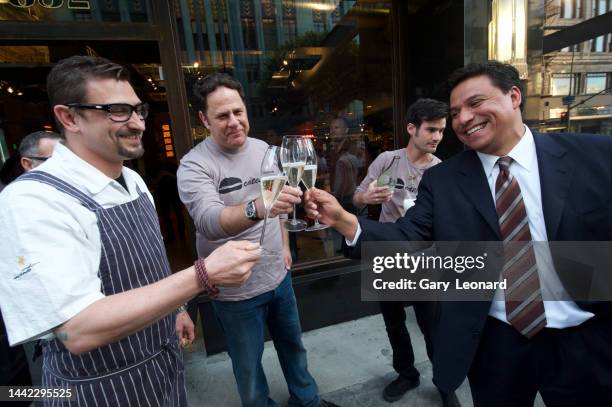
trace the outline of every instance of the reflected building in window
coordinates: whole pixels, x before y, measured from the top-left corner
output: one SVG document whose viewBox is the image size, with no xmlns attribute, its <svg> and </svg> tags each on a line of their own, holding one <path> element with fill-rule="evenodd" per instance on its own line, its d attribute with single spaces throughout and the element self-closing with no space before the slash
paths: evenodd
<svg viewBox="0 0 612 407">
<path fill-rule="evenodd" d="M 583 42 L 572 43 L 562 48 L 543 53 L 543 47 L 546 37 L 581 24 L 583 28 L 589 21 L 612 12 L 612 0 L 550 0 L 540 1 L 518 0 L 492 0 L 488 25 L 488 57 L 513 64 L 520 72 L 527 91 L 527 101 L 524 116 L 531 126 L 544 132 L 568 131 L 612 134 L 612 96 L 610 90 L 612 86 L 612 34 L 610 29 Z"/>
</svg>

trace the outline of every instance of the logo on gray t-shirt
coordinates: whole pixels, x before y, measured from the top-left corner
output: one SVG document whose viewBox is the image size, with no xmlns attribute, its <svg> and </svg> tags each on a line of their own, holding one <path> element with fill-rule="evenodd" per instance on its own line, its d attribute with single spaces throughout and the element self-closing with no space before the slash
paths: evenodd
<svg viewBox="0 0 612 407">
<path fill-rule="evenodd" d="M 235 191 L 239 190 L 243 187 L 241 178 L 231 177 L 230 177 L 222 179 L 219 186 L 219 194 L 226 194 Z"/>
</svg>

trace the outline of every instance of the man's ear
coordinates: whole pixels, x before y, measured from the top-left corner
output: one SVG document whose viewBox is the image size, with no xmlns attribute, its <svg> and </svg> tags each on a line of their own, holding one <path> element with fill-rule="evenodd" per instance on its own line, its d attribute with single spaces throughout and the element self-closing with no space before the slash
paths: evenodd
<svg viewBox="0 0 612 407">
<path fill-rule="evenodd" d="M 57 120 L 58 120 L 65 129 L 73 133 L 77 133 L 80 129 L 75 119 L 76 113 L 67 106 L 63 105 L 57 105 L 53 107 L 53 111 Z"/>
<path fill-rule="evenodd" d="M 415 133 L 416 133 L 417 127 L 412 123 L 408 123 L 407 126 L 407 131 L 410 136 L 410 137 L 414 137 Z"/>
<path fill-rule="evenodd" d="M 200 110 L 199 112 L 198 110 L 198 116 L 200 120 L 205 127 L 210 130 L 210 125 L 204 113 Z"/>
<path fill-rule="evenodd" d="M 22 167 L 26 172 L 30 171 L 33 167 L 33 163 L 32 160 L 26 157 L 21 157 L 20 162 L 20 163 Z"/>
<path fill-rule="evenodd" d="M 522 94 L 519 88 L 515 86 L 514 86 L 509 90 L 513 108 L 518 109 L 520 109 L 521 101 L 522 103 Z"/>
</svg>

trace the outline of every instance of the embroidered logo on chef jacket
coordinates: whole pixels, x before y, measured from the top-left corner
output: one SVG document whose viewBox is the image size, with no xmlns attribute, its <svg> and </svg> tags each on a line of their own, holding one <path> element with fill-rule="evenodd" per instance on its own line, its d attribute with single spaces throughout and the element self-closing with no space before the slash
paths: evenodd
<svg viewBox="0 0 612 407">
<path fill-rule="evenodd" d="M 26 274 L 32 271 L 32 268 L 36 265 L 40 263 L 40 262 L 31 263 L 27 263 L 27 261 L 24 256 L 19 256 L 17 259 L 17 263 L 20 267 L 21 268 L 20 273 L 15 276 L 14 279 L 18 279 L 25 275 Z"/>
</svg>

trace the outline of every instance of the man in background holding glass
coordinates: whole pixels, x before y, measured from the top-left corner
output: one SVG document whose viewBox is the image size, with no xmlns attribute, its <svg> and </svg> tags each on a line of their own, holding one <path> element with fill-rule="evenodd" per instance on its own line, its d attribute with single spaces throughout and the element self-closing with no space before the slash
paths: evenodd
<svg viewBox="0 0 612 407">
<path fill-rule="evenodd" d="M 216 73 L 199 80 L 194 87 L 194 96 L 199 118 L 211 134 L 182 159 L 177 173 L 179 193 L 195 223 L 198 256 L 202 256 L 224 243 L 235 239 L 259 241 L 265 210 L 260 190 L 261 164 L 268 146 L 261 140 L 248 137 L 249 123 L 241 84 L 226 74 Z M 300 203 L 301 190 L 285 186 L 276 203 L 271 208 L 262 246 L 264 254 L 254 268 L 252 275 L 242 287 L 221 288 L 218 296 L 212 302 L 216 315 L 222 326 L 243 406 L 273 406 L 277 404 L 269 397 L 269 389 L 261 362 L 264 343 L 264 327 L 267 326 L 274 342 L 290 393 L 289 404 L 312 407 L 330 405 L 319 398 L 317 385 L 307 369 L 306 351 L 302 343 L 300 322 L 290 274 L 291 260 L 287 233 L 282 226 L 278 216 L 291 213 L 294 204 Z"/>
<path fill-rule="evenodd" d="M 381 153 L 370 165 L 366 176 L 357 188 L 353 198 L 354 205 L 360 209 L 368 205 L 383 204 L 379 219 L 380 222 L 396 222 L 416 200 L 418 185 L 425 171 L 442 161 L 434 154 L 443 137 L 449 107 L 445 103 L 431 99 L 419 99 L 409 107 L 406 116 L 409 141 L 405 148 Z M 399 400 L 408 391 L 420 385 L 419 372 L 414 366 L 415 359 L 410 337 L 405 323 L 406 319 L 405 305 L 413 305 L 418 325 L 424 335 L 428 357 L 432 360 L 432 347 L 429 326 L 432 316 L 432 303 L 416 302 L 411 304 L 401 301 L 380 301 L 380 306 L 393 354 L 393 367 L 399 376 L 385 387 L 382 397 L 389 402 Z M 392 174 L 395 187 L 391 190 L 386 186 L 378 186 L 378 179 L 392 164 L 395 157 L 400 157 Z M 452 396 L 443 396 L 446 407 L 456 405 L 456 397 Z"/>
</svg>

